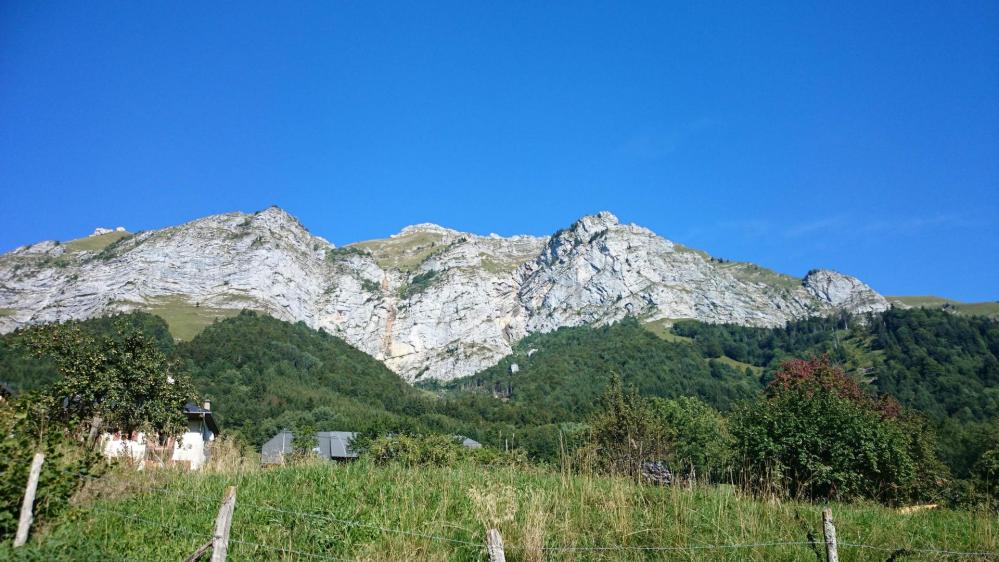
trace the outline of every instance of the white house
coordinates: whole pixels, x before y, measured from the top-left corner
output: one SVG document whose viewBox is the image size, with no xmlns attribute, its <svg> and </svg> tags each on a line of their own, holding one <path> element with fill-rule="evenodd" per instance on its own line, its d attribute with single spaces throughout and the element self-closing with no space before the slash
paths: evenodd
<svg viewBox="0 0 999 562">
<path fill-rule="evenodd" d="M 183 410 L 188 422 L 187 431 L 179 437 L 159 437 L 148 439 L 143 432 L 134 432 L 130 435 L 123 435 L 118 432 L 104 434 L 103 449 L 105 456 L 112 458 L 128 457 L 137 463 L 140 470 L 147 466 L 157 466 L 180 465 L 192 470 L 198 470 L 207 461 L 211 443 L 220 432 L 211 412 L 209 401 L 202 406 L 191 403 L 184 404 Z"/>
</svg>

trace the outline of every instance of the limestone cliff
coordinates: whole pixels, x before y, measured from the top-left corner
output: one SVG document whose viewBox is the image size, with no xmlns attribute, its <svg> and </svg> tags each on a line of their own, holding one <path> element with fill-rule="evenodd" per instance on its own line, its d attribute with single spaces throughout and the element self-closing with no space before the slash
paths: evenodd
<svg viewBox="0 0 999 562">
<path fill-rule="evenodd" d="M 117 311 L 143 309 L 189 317 L 224 315 L 245 307 L 326 330 L 378 358 L 408 380 L 427 378 L 448 379 L 476 372 L 510 352 L 511 345 L 530 332 L 552 330 L 562 326 L 611 322 L 630 314 L 648 321 L 685 318 L 761 326 L 781 325 L 789 320 L 839 311 L 868 312 L 888 309 L 888 301 L 857 279 L 829 270 L 812 271 L 802 280 L 773 272 L 752 264 L 718 260 L 665 239 L 642 227 L 622 224 L 609 212 L 585 217 L 551 237 L 475 235 L 428 224 L 413 225 L 390 237 L 337 248 L 311 233 L 285 211 L 273 207 L 254 214 L 232 213 L 207 217 L 183 225 L 129 235 L 116 234 L 104 248 L 46 241 L 16 249 L 0 257 L 0 333 L 32 323 L 85 318 Z"/>
</svg>

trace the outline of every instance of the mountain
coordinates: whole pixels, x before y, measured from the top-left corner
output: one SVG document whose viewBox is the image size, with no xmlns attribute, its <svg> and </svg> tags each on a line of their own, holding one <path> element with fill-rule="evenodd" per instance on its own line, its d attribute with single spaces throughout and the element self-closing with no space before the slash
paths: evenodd
<svg viewBox="0 0 999 562">
<path fill-rule="evenodd" d="M 408 380 L 457 378 L 494 365 L 528 334 L 587 324 L 605 324 L 631 315 L 647 322 L 687 319 L 754 326 L 778 326 L 792 320 L 847 311 L 855 314 L 888 310 L 889 301 L 855 278 L 828 270 L 813 270 L 801 280 L 747 263 L 721 260 L 664 239 L 644 227 L 621 223 L 609 212 L 587 216 L 549 237 L 476 235 L 429 224 L 413 225 L 390 237 L 340 247 L 312 234 L 286 211 L 273 207 L 252 214 L 230 213 L 206 217 L 182 225 L 136 233 L 107 233 L 64 244 L 51 240 L 21 247 L 0 256 L 0 333 L 33 323 L 88 318 L 115 312 L 146 310 L 166 318 L 175 336 L 187 340 L 212 321 L 247 308 L 330 332 L 381 361 Z"/>
</svg>

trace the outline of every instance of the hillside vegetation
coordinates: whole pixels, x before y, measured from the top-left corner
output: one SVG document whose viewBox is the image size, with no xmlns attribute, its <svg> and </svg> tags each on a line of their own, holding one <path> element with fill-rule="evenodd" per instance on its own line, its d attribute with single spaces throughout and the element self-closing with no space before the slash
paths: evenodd
<svg viewBox="0 0 999 562">
<path fill-rule="evenodd" d="M 507 538 L 511 560 L 749 559 L 796 560 L 818 554 L 818 502 L 837 502 L 841 539 L 851 559 L 937 559 L 940 550 L 995 553 L 997 534 L 994 512 L 999 498 L 999 424 L 986 421 L 995 376 L 996 323 L 927 310 L 889 312 L 860 322 L 847 316 L 796 323 L 774 331 L 689 322 L 673 324 L 666 340 L 633 318 L 609 326 L 565 329 L 530 336 L 497 366 L 457 383 L 420 389 L 410 386 L 379 362 L 330 334 L 249 312 L 214 323 L 190 342 L 175 343 L 161 318 L 141 313 L 20 331 L 0 339 L 0 365 L 18 395 L 0 404 L 0 466 L 7 475 L 0 487 L 0 541 L 12 533 L 31 454 L 46 450 L 34 546 L 16 553 L 26 559 L 98 559 L 109 556 L 180 558 L 205 541 L 221 491 L 231 483 L 241 491 L 232 553 L 244 559 L 355 558 L 483 559 L 482 532 L 496 526 Z M 207 474 L 137 473 L 127 467 L 108 467 L 99 454 L 90 424 L 171 432 L 183 402 L 208 396 L 228 437 L 213 443 Z M 320 428 L 358 430 L 361 460 L 347 467 L 313 463 L 311 442 L 296 438 L 289 468 L 261 471 L 255 449 L 284 426 L 304 436 Z M 868 502 L 894 507 L 930 503 L 953 507 L 906 515 Z M 953 395 L 956 385 L 980 388 L 976 401 Z M 481 450 L 462 447 L 455 435 L 468 435 L 487 444 Z M 907 404 L 879 390 L 891 382 Z M 918 411 L 920 396 L 933 408 Z"/>
<path fill-rule="evenodd" d="M 905 406 L 928 415 L 941 433 L 941 454 L 958 477 L 966 474 L 985 447 L 990 423 L 999 413 L 999 329 L 995 321 L 932 310 L 892 310 L 862 323 L 848 317 L 810 319 L 771 329 L 681 321 L 669 328 L 654 326 L 663 339 L 632 318 L 609 326 L 568 328 L 529 336 L 517 344 L 513 353 L 491 368 L 448 384 L 430 383 L 414 389 L 374 359 L 326 333 L 251 312 L 214 323 L 191 341 L 174 343 L 162 319 L 140 312 L 117 317 L 150 334 L 167 354 L 185 364 L 201 394 L 212 400 L 222 427 L 256 447 L 282 428 L 305 426 L 376 433 L 385 431 L 434 432 L 466 435 L 500 447 L 521 447 L 537 459 L 556 459 L 562 440 L 581 430 L 580 424 L 592 413 L 613 374 L 641 395 L 668 398 L 691 395 L 724 412 L 740 401 L 754 399 L 785 359 L 826 354 L 872 393 L 893 395 Z M 52 366 L 17 349 L 23 332 L 0 336 L 0 367 L 5 381 L 16 390 L 31 390 L 52 382 L 57 375 Z M 93 333 L 108 332 L 114 320 L 104 318 L 79 323 Z"/>
<path fill-rule="evenodd" d="M 89 236 L 69 241 L 64 244 L 68 251 L 89 251 L 94 252 L 102 250 L 115 243 L 132 235 L 131 233 L 122 231 L 115 231 L 102 234 Z"/>
<path fill-rule="evenodd" d="M 737 402 L 755 396 L 762 386 L 754 374 L 733 368 L 724 362 L 707 360 L 694 346 L 680 342 L 665 341 L 644 328 L 632 317 L 608 326 L 563 328 L 550 333 L 531 335 L 518 342 L 513 353 L 494 366 L 473 376 L 448 383 L 442 387 L 451 390 L 484 390 L 543 413 L 547 421 L 563 421 L 580 420 L 593 411 L 597 399 L 606 388 L 611 375 L 619 375 L 626 386 L 633 387 L 642 395 L 664 397 L 697 396 L 719 409 L 727 410 Z"/>
<path fill-rule="evenodd" d="M 215 409 L 224 427 L 239 430 L 251 443 L 260 444 L 282 429 L 311 424 L 328 429 L 365 431 L 379 424 L 388 425 L 399 423 L 408 411 L 419 411 L 409 405 L 422 401 L 421 392 L 413 388 L 375 359 L 331 335 L 309 329 L 302 323 L 292 324 L 254 313 L 245 312 L 234 318 L 214 323 L 191 341 L 177 345 L 176 354 L 187 365 L 198 388 L 206 396 L 215 399 Z"/>
</svg>

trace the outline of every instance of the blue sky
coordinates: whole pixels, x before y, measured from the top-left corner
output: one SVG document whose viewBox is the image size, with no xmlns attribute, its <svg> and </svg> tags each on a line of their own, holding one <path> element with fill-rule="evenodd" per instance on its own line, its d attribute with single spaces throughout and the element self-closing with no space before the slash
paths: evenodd
<svg viewBox="0 0 999 562">
<path fill-rule="evenodd" d="M 548 234 L 581 215 L 603 210 L 720 257 L 748 260 L 798 276 L 815 267 L 831 267 L 860 277 L 885 294 L 938 294 L 966 300 L 999 300 L 999 2 L 732 3 L 366 2 L 270 3 L 0 2 L 0 252 L 34 240 L 79 238 L 99 225 L 151 230 L 213 213 L 282 205 L 316 233 L 338 244 L 390 234 L 406 224 L 429 221 L 472 232 Z"/>
</svg>

